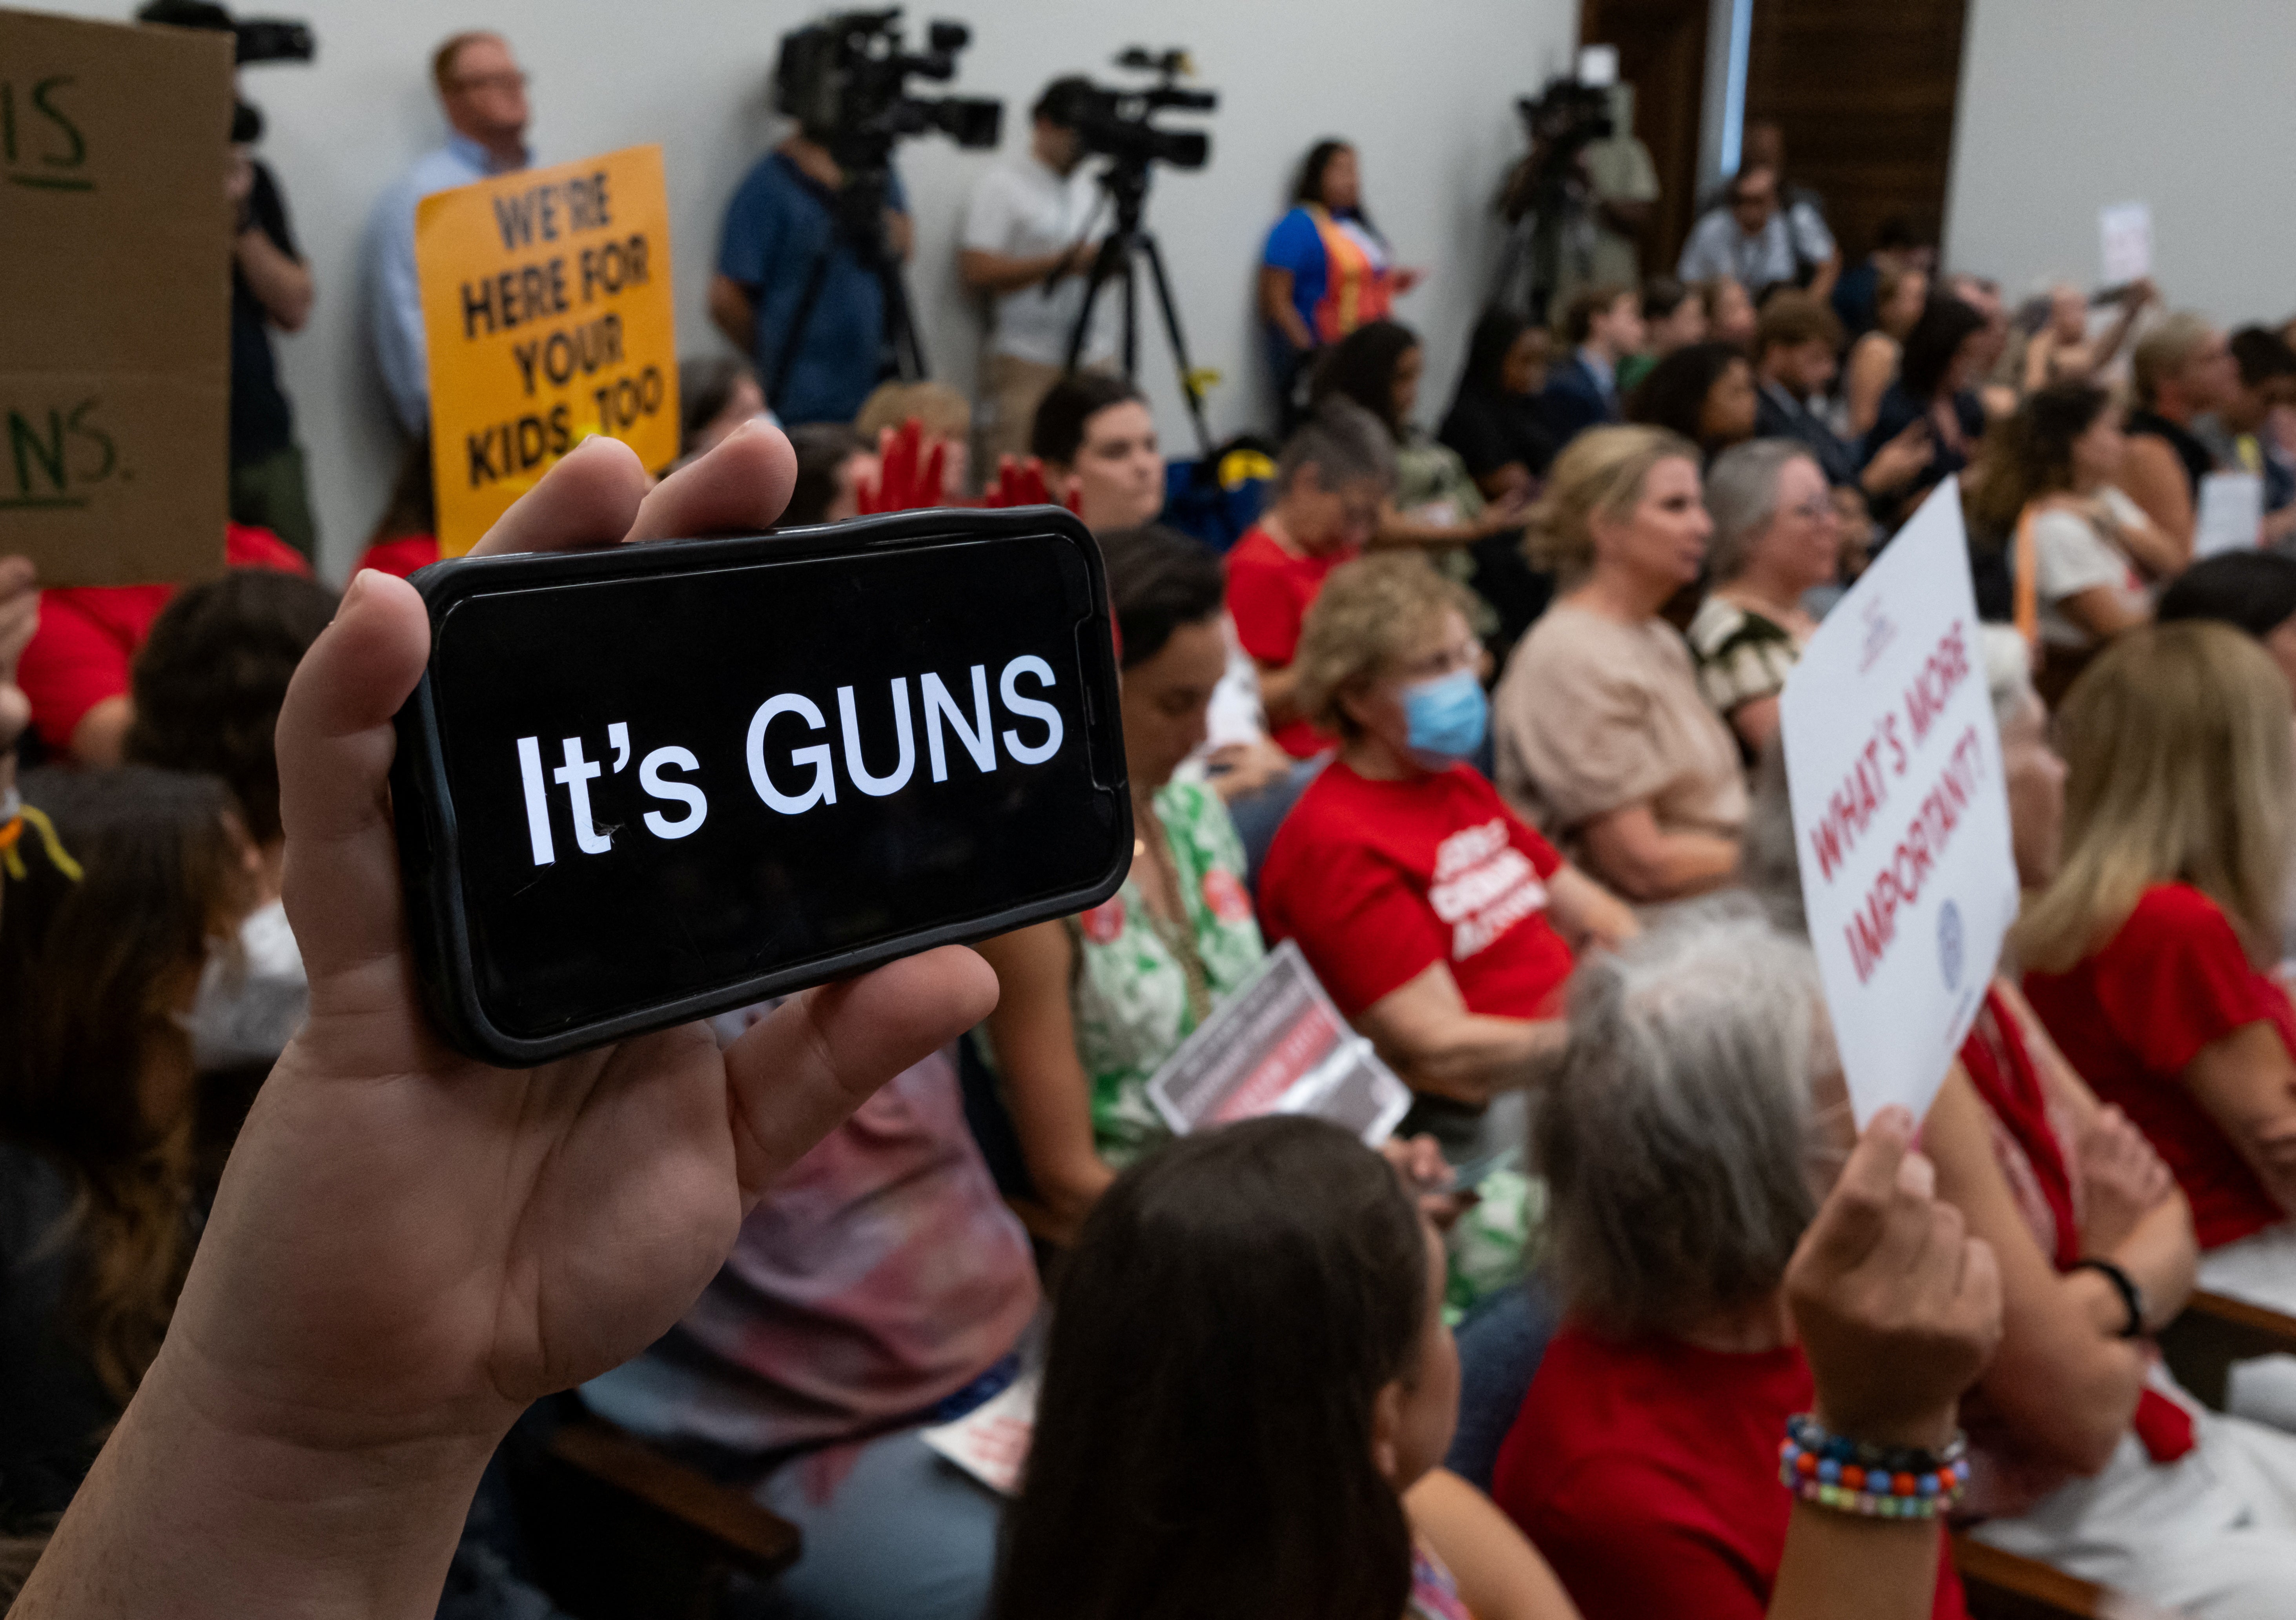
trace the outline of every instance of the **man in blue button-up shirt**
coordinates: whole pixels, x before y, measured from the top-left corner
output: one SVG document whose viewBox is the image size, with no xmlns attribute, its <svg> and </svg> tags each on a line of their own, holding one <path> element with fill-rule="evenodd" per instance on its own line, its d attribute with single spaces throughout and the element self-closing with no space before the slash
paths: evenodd
<svg viewBox="0 0 2296 1620">
<path fill-rule="evenodd" d="M 426 195 L 527 167 L 530 157 L 523 137 L 529 117 L 525 78 L 505 41 L 492 33 L 474 32 L 453 36 L 433 55 L 433 76 L 451 132 L 446 146 L 423 157 L 379 199 L 366 234 L 368 323 L 378 364 L 398 420 L 411 437 L 426 432 L 429 423 L 427 354 L 414 249 L 414 205 Z"/>
</svg>

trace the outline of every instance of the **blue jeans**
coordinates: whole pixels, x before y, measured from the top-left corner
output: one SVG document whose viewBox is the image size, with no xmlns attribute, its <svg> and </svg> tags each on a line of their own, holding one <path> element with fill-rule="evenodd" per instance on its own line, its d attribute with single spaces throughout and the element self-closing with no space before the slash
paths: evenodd
<svg viewBox="0 0 2296 1620">
<path fill-rule="evenodd" d="M 995 1569 L 1002 1502 L 996 1494 L 924 1445 L 914 1428 L 800 1456 L 767 1477 L 753 1492 L 758 1502 L 798 1526 L 805 1538 L 800 1559 L 739 1610 L 764 1620 L 977 1620 L 987 1609 Z"/>
</svg>

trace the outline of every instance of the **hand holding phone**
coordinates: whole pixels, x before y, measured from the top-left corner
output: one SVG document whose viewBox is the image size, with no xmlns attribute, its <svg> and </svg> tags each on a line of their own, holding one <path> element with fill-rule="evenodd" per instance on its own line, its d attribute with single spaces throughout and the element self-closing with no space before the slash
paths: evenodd
<svg viewBox="0 0 2296 1620">
<path fill-rule="evenodd" d="M 967 941 L 1098 904 L 1130 868 L 1132 834 L 1105 580 L 1095 542 L 1071 513 L 1041 507 L 1010 511 L 914 511 L 775 534 L 442 563 L 415 575 L 433 626 L 429 669 L 400 714 L 393 783 L 411 930 L 427 1006 L 456 1048 L 495 1063 L 529 1063 L 850 974 L 931 945 Z"/>
</svg>

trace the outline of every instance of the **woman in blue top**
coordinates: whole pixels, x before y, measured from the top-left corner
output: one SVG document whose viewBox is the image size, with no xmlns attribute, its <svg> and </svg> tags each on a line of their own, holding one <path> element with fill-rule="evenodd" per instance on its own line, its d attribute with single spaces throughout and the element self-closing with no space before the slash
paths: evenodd
<svg viewBox="0 0 2296 1620">
<path fill-rule="evenodd" d="M 1292 192 L 1292 206 L 1271 230 L 1263 253 L 1259 303 L 1267 326 L 1271 364 L 1287 433 L 1304 406 L 1300 396 L 1316 351 L 1347 336 L 1363 323 L 1388 316 L 1394 297 L 1409 290 L 1422 277 L 1419 270 L 1393 266 L 1387 245 L 1362 209 L 1359 164 L 1355 150 L 1344 142 L 1327 138 L 1310 148 Z"/>
</svg>

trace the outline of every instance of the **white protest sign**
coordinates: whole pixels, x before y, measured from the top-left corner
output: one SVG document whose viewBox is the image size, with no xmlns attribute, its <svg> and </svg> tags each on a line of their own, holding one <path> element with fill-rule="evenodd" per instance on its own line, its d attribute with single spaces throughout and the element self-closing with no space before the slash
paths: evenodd
<svg viewBox="0 0 2296 1620">
<path fill-rule="evenodd" d="M 1819 626 L 1784 687 L 1781 702 L 1783 737 L 1805 909 L 1855 1114 L 1860 1126 L 1892 1102 L 1923 1116 L 1966 1034 L 1991 976 L 2019 900 L 1997 729 L 1986 683 L 1957 480 L 1946 480 Z"/>
<path fill-rule="evenodd" d="M 2201 481 L 2194 545 L 2196 560 L 2234 550 L 2253 549 L 2259 544 L 2263 514 L 2263 480 L 2259 474 L 2240 471 L 2206 473 Z"/>
<path fill-rule="evenodd" d="M 2102 252 L 2102 284 L 2108 288 L 2119 287 L 2150 275 L 2152 268 L 2152 217 L 2147 202 L 2135 201 L 2104 206 L 2098 210 Z"/>
</svg>

